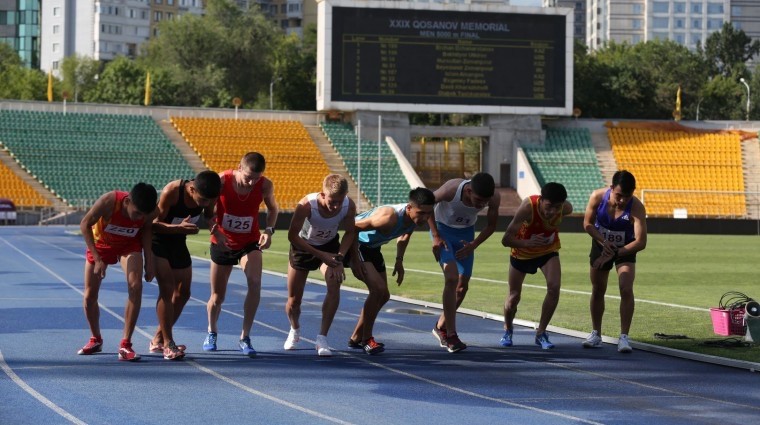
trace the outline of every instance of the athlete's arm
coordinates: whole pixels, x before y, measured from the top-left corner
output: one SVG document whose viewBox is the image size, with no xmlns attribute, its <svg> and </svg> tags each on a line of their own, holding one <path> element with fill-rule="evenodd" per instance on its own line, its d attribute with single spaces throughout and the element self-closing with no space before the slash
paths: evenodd
<svg viewBox="0 0 760 425">
<path fill-rule="evenodd" d="M 408 245 L 411 233 L 407 233 L 402 235 L 397 239 L 396 250 L 396 258 L 394 264 L 394 268 L 392 274 L 394 276 L 398 275 L 396 281 L 399 286 L 402 284 L 404 278 L 405 272 L 403 262 L 404 255 Z"/>
<path fill-rule="evenodd" d="M 474 245 L 473 250 L 476 248 L 486 240 L 495 232 L 498 221 L 498 214 L 501 201 L 499 192 L 495 192 L 488 202 L 487 221 L 486 226 L 473 241 L 471 244 Z"/>
<path fill-rule="evenodd" d="M 647 242 L 647 234 L 646 213 L 645 208 L 638 198 L 633 197 L 633 202 L 631 210 L 631 216 L 633 217 L 634 235 L 635 240 L 618 249 L 617 254 L 619 256 L 623 256 L 630 255 L 645 249 Z"/>
<path fill-rule="evenodd" d="M 381 207 L 371 215 L 355 222 L 357 231 L 364 231 L 375 230 L 383 234 L 387 233 L 395 227 L 397 223 L 398 217 L 396 210 L 392 207 L 386 206 L 388 207 Z"/>
<path fill-rule="evenodd" d="M 335 262 L 330 254 L 316 249 L 300 236 L 300 232 L 306 219 L 310 218 L 311 214 L 311 208 L 307 197 L 303 197 L 297 205 L 288 230 L 288 239 L 291 244 L 299 250 L 308 252 L 333 268 Z"/>
<path fill-rule="evenodd" d="M 521 248 L 543 246 L 549 243 L 549 238 L 539 235 L 532 235 L 530 239 L 518 239 L 517 234 L 524 223 L 529 223 L 532 219 L 533 212 L 531 204 L 530 198 L 526 197 L 521 204 L 507 228 L 502 238 L 502 245 L 506 247 Z"/>
<path fill-rule="evenodd" d="M 606 188 L 594 190 L 591 195 L 585 211 L 583 225 L 584 229 L 592 238 L 595 241 L 601 245 L 604 245 L 606 241 L 604 237 L 595 226 L 597 215 L 597 210 L 603 198 Z"/>
<path fill-rule="evenodd" d="M 266 219 L 266 227 L 274 227 L 279 213 L 279 208 L 274 196 L 274 186 L 271 180 L 270 180 L 262 176 L 263 181 L 262 188 L 263 201 L 267 208 Z M 271 244 L 271 234 L 266 231 L 261 233 L 259 244 L 261 249 L 267 249 Z"/>
<path fill-rule="evenodd" d="M 344 232 L 339 249 L 338 254 L 344 256 L 348 253 L 352 245 L 356 238 L 357 234 L 355 223 L 356 206 L 352 199 L 349 198 L 348 210 L 345 217 L 341 221 L 339 228 L 344 230 Z"/>
<path fill-rule="evenodd" d="M 94 261 L 94 273 L 103 277 L 105 276 L 105 266 L 95 246 L 94 236 L 92 228 L 101 218 L 110 219 L 113 212 L 113 208 L 115 201 L 115 192 L 111 191 L 101 196 L 93 205 L 81 220 L 80 225 L 80 230 L 86 245 L 93 257 Z"/>
<path fill-rule="evenodd" d="M 190 221 L 190 216 L 186 217 L 180 224 L 174 224 L 164 223 L 163 221 L 166 217 L 172 205 L 176 204 L 180 198 L 180 180 L 176 180 L 167 184 L 162 191 L 158 204 L 158 214 L 152 224 L 152 232 L 162 234 L 194 234 L 198 233 L 198 226 Z"/>
<path fill-rule="evenodd" d="M 140 232 L 141 242 L 143 250 L 144 262 L 144 268 L 145 272 L 144 277 L 147 282 L 152 281 L 155 275 L 154 257 L 152 253 L 152 228 L 153 222 L 159 213 L 157 206 L 150 214 L 146 216 L 145 221 Z"/>
</svg>

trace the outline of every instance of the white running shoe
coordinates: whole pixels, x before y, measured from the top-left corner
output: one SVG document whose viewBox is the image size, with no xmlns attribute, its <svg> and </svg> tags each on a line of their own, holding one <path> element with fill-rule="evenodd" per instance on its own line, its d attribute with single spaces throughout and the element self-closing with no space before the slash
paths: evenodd
<svg viewBox="0 0 760 425">
<path fill-rule="evenodd" d="M 581 345 L 585 348 L 597 348 L 602 346 L 602 339 L 598 331 L 594 330 L 591 333 Z"/>
<path fill-rule="evenodd" d="M 318 335 L 316 339 L 316 348 L 318 356 L 325 357 L 332 356 L 332 352 L 330 351 L 328 342 L 325 335 Z"/>
<path fill-rule="evenodd" d="M 300 330 L 291 328 L 289 332 L 288 336 L 283 346 L 285 350 L 293 350 L 297 348 L 298 343 L 300 340 Z"/>
<path fill-rule="evenodd" d="M 618 343 L 618 352 L 623 353 L 631 353 L 632 351 L 627 334 L 621 334 Z"/>
</svg>

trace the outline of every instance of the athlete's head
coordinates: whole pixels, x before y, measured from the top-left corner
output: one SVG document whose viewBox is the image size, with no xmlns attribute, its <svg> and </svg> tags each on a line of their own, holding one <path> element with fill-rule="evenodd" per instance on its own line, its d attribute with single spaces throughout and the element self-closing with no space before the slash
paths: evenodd
<svg viewBox="0 0 760 425">
<path fill-rule="evenodd" d="M 476 208 L 484 208 L 493 196 L 494 195 L 495 185 L 493 177 L 489 173 L 480 172 L 471 177 L 469 185 L 464 188 L 465 195 L 468 199 L 470 205 Z"/>
<path fill-rule="evenodd" d="M 328 211 L 332 212 L 341 208 L 348 191 L 348 182 L 343 176 L 336 174 L 332 174 L 325 177 L 320 195 L 320 200 L 323 206 L 327 208 Z"/>
<path fill-rule="evenodd" d="M 426 188 L 419 187 L 409 192 L 409 202 L 406 208 L 407 214 L 416 225 L 420 225 L 426 222 L 433 213 L 435 202 L 435 196 L 433 192 Z"/>
<path fill-rule="evenodd" d="M 261 177 L 265 169 L 266 165 L 265 158 L 259 152 L 248 152 L 241 160 L 239 167 L 239 176 L 238 183 L 243 186 L 249 187 L 254 185 Z"/>
<path fill-rule="evenodd" d="M 154 211 L 157 204 L 157 193 L 155 189 L 152 185 L 141 182 L 135 185 L 130 191 L 126 205 L 126 212 L 130 219 L 135 221 L 140 220 Z"/>
<path fill-rule="evenodd" d="M 636 186 L 635 176 L 626 170 L 616 171 L 613 177 L 611 187 L 611 193 L 610 200 L 619 208 L 624 208 L 633 196 Z"/>
<path fill-rule="evenodd" d="M 543 216 L 548 219 L 553 219 L 557 214 L 561 213 L 562 209 L 567 198 L 567 193 L 565 188 L 562 184 L 554 182 L 549 182 L 544 185 L 541 190 L 541 194 L 539 202 L 539 207 Z"/>
<path fill-rule="evenodd" d="M 212 171 L 207 170 L 197 174 L 190 189 L 194 201 L 201 207 L 205 207 L 214 202 L 219 197 L 221 190 L 221 180 L 218 174 Z"/>
</svg>

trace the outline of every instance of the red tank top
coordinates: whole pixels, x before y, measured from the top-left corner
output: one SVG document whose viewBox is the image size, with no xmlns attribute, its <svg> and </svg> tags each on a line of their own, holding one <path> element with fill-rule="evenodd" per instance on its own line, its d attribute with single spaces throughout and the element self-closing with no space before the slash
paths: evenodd
<svg viewBox="0 0 760 425">
<path fill-rule="evenodd" d="M 561 246 L 558 231 L 558 227 L 562 220 L 562 213 L 558 214 L 553 220 L 548 221 L 540 215 L 538 202 L 541 195 L 534 195 L 529 197 L 531 203 L 532 215 L 530 222 L 524 222 L 518 231 L 517 235 L 517 239 L 522 240 L 530 239 L 532 235 L 541 235 L 554 238 L 551 244 L 539 247 L 523 248 L 511 248 L 511 255 L 518 259 L 534 259 L 559 250 Z"/>
<path fill-rule="evenodd" d="M 103 216 L 98 221 L 92 228 L 96 248 L 110 248 L 117 249 L 128 247 L 141 246 L 140 231 L 144 224 L 144 220 L 134 221 L 124 215 L 122 210 L 123 204 L 123 200 L 128 196 L 128 192 L 120 191 L 115 191 L 115 203 L 112 214 L 107 221 Z"/>
<path fill-rule="evenodd" d="M 234 174 L 232 170 L 226 170 L 223 174 L 224 184 L 216 205 L 216 209 L 218 229 L 224 234 L 231 249 L 236 250 L 242 249 L 246 246 L 259 240 L 260 236 L 258 218 L 259 208 L 263 198 L 262 188 L 264 180 L 263 176 L 258 180 L 248 195 L 239 195 L 235 190 Z M 218 244 L 216 237 L 212 234 L 211 243 Z"/>
</svg>

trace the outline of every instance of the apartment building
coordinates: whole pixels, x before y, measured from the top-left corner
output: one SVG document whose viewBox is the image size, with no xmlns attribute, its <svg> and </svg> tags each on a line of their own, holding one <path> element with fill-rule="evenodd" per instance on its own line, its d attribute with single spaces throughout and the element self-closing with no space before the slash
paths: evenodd
<svg viewBox="0 0 760 425">
<path fill-rule="evenodd" d="M 754 0 L 587 0 L 586 33 L 586 44 L 592 49 L 599 48 L 609 41 L 635 43 L 658 39 L 672 40 L 691 49 L 695 49 L 698 43 L 704 44 L 709 35 L 720 30 L 725 22 L 731 22 L 738 29 L 742 29 L 749 37 L 760 38 L 760 1 Z"/>
<path fill-rule="evenodd" d="M 0 0 L 0 42 L 4 42 L 14 48 L 19 55 L 23 64 L 30 68 L 38 68 L 40 63 L 40 0 Z"/>
<path fill-rule="evenodd" d="M 574 23 L 573 34 L 574 38 L 585 43 L 586 39 L 586 22 L 587 12 L 586 8 L 587 4 L 587 0 L 542 0 L 542 7 L 557 7 L 574 9 Z"/>
</svg>

